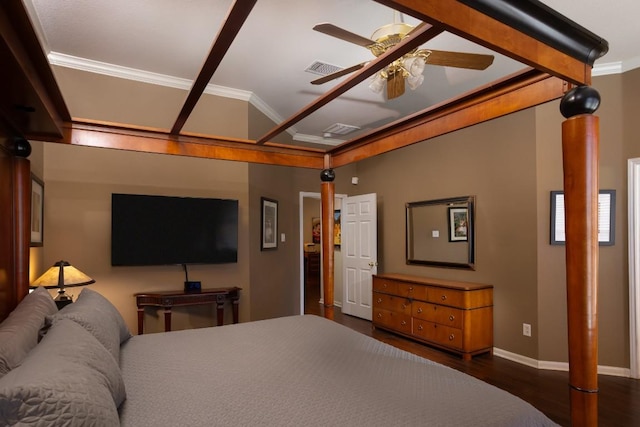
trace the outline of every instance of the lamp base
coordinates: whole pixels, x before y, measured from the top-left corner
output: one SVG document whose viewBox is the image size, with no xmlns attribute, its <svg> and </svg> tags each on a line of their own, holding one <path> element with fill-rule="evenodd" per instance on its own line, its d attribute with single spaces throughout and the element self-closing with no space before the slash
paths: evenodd
<svg viewBox="0 0 640 427">
<path fill-rule="evenodd" d="M 58 294 L 54 301 L 55 302 L 58 309 L 59 310 L 66 306 L 67 305 L 72 303 L 73 301 L 71 296 L 68 296 L 63 288 L 62 288 L 58 290 Z"/>
</svg>

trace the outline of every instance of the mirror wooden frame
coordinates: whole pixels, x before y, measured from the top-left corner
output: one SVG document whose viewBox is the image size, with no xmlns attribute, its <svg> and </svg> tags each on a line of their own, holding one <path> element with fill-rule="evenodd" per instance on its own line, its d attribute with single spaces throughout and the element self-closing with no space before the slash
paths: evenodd
<svg viewBox="0 0 640 427">
<path fill-rule="evenodd" d="M 475 196 L 463 196 L 458 197 L 412 202 L 406 203 L 405 222 L 406 263 L 412 265 L 424 265 L 438 267 L 466 269 L 475 270 Z M 414 253 L 415 242 L 418 236 L 414 236 L 410 220 L 413 209 L 426 206 L 432 206 L 441 205 L 447 207 L 454 205 L 458 205 L 467 203 L 468 213 L 467 236 L 466 242 L 468 246 L 467 262 L 454 262 L 438 260 L 421 259 L 415 258 Z M 450 233 L 450 225 L 448 225 L 447 233 Z"/>
</svg>

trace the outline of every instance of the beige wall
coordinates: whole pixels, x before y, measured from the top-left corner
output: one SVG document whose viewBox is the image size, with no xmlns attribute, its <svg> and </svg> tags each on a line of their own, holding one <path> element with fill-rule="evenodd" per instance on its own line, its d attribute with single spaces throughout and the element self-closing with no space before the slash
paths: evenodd
<svg viewBox="0 0 640 427">
<path fill-rule="evenodd" d="M 111 267 L 110 260 L 111 193 L 121 193 L 223 198 L 237 199 L 239 203 L 238 263 L 230 264 L 189 266 L 189 279 L 202 281 L 203 287 L 239 286 L 243 288 L 240 309 L 241 322 L 250 319 L 249 236 L 248 232 L 249 212 L 247 185 L 247 163 L 228 162 L 52 144 L 44 146 L 46 191 L 45 198 L 45 265 L 51 265 L 58 260 L 67 260 L 97 281 L 91 287 L 102 293 L 116 305 L 132 331 L 137 331 L 134 293 L 147 291 L 181 289 L 185 278 L 182 266 L 134 267 Z M 174 313 L 174 329 L 181 329 L 190 327 L 214 325 L 213 305 L 186 309 L 175 308 Z M 148 331 L 162 331 L 163 327 L 162 312 L 148 310 L 145 322 Z M 69 293 L 76 294 L 82 289 L 69 289 Z M 231 322 L 228 309 L 226 322 Z"/>
<path fill-rule="evenodd" d="M 534 112 L 529 110 L 360 162 L 357 166 L 361 190 L 378 193 L 379 272 L 409 274 L 419 276 L 451 279 L 490 284 L 494 286 L 494 333 L 496 347 L 531 357 L 537 357 L 537 338 L 522 337 L 522 322 L 537 326 L 536 253 L 536 212 L 535 129 Z M 470 271 L 405 264 L 405 203 L 468 195 L 476 195 L 476 271 Z"/>
</svg>

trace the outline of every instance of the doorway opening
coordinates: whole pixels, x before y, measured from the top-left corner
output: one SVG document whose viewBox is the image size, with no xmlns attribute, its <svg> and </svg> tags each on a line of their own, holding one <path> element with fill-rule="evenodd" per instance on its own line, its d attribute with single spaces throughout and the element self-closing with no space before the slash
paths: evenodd
<svg viewBox="0 0 640 427">
<path fill-rule="evenodd" d="M 323 302 L 322 281 L 322 251 L 320 238 L 314 239 L 313 234 L 317 221 L 318 227 L 321 216 L 321 194 L 314 192 L 300 192 L 299 205 L 299 231 L 300 241 L 299 245 L 300 279 L 300 314 L 305 314 L 305 300 L 315 300 L 319 303 Z M 334 284 L 335 306 L 341 307 L 342 283 L 342 278 L 341 274 L 342 264 L 340 248 L 336 248 L 334 255 Z M 348 196 L 343 194 L 335 194 L 334 207 L 337 212 L 342 206 L 342 201 Z M 317 274 L 314 266 L 317 261 Z"/>
</svg>

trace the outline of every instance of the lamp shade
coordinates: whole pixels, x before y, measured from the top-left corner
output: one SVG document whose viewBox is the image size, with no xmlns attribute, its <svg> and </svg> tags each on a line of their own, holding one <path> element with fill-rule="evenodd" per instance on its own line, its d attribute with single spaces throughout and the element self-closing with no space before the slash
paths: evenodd
<svg viewBox="0 0 640 427">
<path fill-rule="evenodd" d="M 96 282 L 94 280 L 82 272 L 65 261 L 58 261 L 30 285 L 33 288 L 42 286 L 48 289 L 89 285 Z"/>
</svg>

